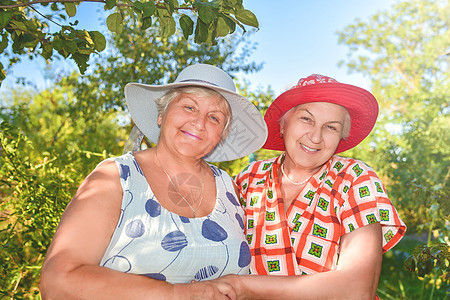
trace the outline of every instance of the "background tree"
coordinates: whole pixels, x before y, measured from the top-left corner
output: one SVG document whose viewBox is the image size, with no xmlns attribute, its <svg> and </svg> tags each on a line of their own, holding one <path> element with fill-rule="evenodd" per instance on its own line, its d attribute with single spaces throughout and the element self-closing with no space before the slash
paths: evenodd
<svg viewBox="0 0 450 300">
<path fill-rule="evenodd" d="M 346 64 L 349 69 L 366 75 L 371 80 L 373 92 L 379 101 L 381 110 L 377 125 L 374 132 L 364 144 L 352 151 L 353 156 L 361 157 L 381 173 L 387 185 L 389 194 L 409 228 L 409 234 L 420 233 L 425 229 L 425 243 L 429 246 L 441 243 L 448 243 L 450 203 L 449 198 L 450 137 L 449 98 L 450 84 L 449 80 L 450 36 L 448 18 L 450 14 L 450 6 L 448 1 L 417 0 L 398 3 L 389 13 L 384 12 L 375 15 L 367 22 L 359 21 L 339 32 L 339 42 L 349 46 L 349 54 Z M 417 269 L 421 277 L 434 272 L 434 276 L 428 276 L 422 283 L 431 285 L 431 298 L 435 287 L 448 283 L 449 257 L 447 245 L 442 266 L 431 260 L 431 255 L 427 255 L 422 262 L 418 262 Z M 385 289 L 402 290 L 392 284 Z M 417 294 L 411 298 L 418 299 L 424 295 Z M 406 254 L 413 254 L 410 248 Z"/>
<path fill-rule="evenodd" d="M 77 28 L 78 20 L 70 22 L 67 18 L 76 16 L 77 6 L 82 2 L 93 2 L 104 3 L 104 9 L 111 12 L 106 21 L 108 28 L 113 32 L 120 33 L 129 20 L 125 20 L 125 16 L 129 16 L 140 25 L 140 30 L 144 32 L 148 28 L 159 27 L 159 37 L 169 37 L 175 34 L 177 25 L 181 30 L 186 41 L 193 34 L 195 43 L 204 43 L 215 44 L 218 38 L 226 36 L 234 32 L 237 24 L 245 33 L 245 25 L 258 28 L 258 22 L 254 14 L 250 11 L 245 9 L 241 0 L 186 0 L 180 1 L 172 0 L 133 1 L 99 0 L 72 1 L 64 0 L 40 0 L 19 2 L 10 0 L 3 0 L 0 6 L 0 33 L 2 37 L 0 44 L 0 52 L 9 58 L 7 69 L 26 56 L 31 59 L 41 56 L 46 60 L 52 60 L 55 51 L 64 58 L 74 60 L 82 74 L 86 71 L 90 55 L 104 50 L 106 46 L 105 36 L 98 31 L 90 31 Z M 6 74 L 3 66 L 0 62 L 0 85 Z M 13 43 L 8 47 L 9 42 Z"/>
<path fill-rule="evenodd" d="M 76 107 L 70 91 L 62 81 L 61 86 L 34 95 L 27 92 L 13 94 L 12 103 L 5 103 L 4 97 L 2 102 L 0 132 L 0 261 L 0 298 L 17 299 L 26 299 L 39 298 L 38 289 L 40 267 L 63 210 L 88 170 L 92 170 L 100 158 L 107 158 L 110 151 L 120 151 L 124 143 L 119 140 L 126 133 L 118 123 L 115 115 L 98 115 L 102 118 L 74 118 Z"/>
</svg>

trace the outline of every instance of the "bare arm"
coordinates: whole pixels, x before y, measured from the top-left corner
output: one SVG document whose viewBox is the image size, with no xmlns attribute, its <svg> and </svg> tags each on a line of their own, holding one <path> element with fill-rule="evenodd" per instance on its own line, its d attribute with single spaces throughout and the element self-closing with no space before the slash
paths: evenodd
<svg viewBox="0 0 450 300">
<path fill-rule="evenodd" d="M 64 213 L 42 266 L 40 288 L 43 299 L 168 299 L 190 297 L 200 297 L 212 299 L 227 299 L 222 293 L 233 296 L 234 290 L 227 284 L 215 285 L 211 283 L 172 284 L 138 275 L 119 272 L 99 265 L 111 238 L 119 218 L 122 198 L 122 190 L 118 171 L 114 162 L 105 162 L 97 168 L 85 179 Z"/>
<path fill-rule="evenodd" d="M 376 223 L 362 227 L 341 237 L 339 265 L 337 270 L 310 275 L 294 276 L 256 276 L 252 275 L 242 276 L 233 275 L 224 277 L 222 280 L 229 282 L 235 287 L 238 293 L 238 299 L 365 299 L 374 300 L 381 270 L 382 256 L 382 236 L 380 223 Z"/>
</svg>

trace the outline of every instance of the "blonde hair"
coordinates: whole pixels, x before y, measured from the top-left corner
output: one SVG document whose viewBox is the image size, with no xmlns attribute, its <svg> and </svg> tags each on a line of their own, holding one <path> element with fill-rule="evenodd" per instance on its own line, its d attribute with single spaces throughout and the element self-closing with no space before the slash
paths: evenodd
<svg viewBox="0 0 450 300">
<path fill-rule="evenodd" d="M 232 113 L 231 108 L 227 100 L 219 93 L 214 90 L 204 87 L 190 86 L 172 89 L 163 96 L 155 100 L 156 106 L 157 104 L 158 113 L 161 117 L 165 114 L 168 106 L 178 95 L 183 94 L 191 94 L 196 95 L 202 97 L 217 97 L 217 103 L 220 107 L 225 109 L 227 118 L 222 134 L 220 141 L 221 143 L 227 137 L 232 119 Z"/>
</svg>

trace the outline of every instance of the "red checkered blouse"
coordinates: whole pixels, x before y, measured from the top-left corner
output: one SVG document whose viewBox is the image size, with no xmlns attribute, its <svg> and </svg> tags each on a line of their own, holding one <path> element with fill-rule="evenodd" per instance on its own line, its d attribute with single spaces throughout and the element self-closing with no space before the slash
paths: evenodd
<svg viewBox="0 0 450 300">
<path fill-rule="evenodd" d="M 383 237 L 383 253 L 398 243 L 405 233 L 406 227 L 389 199 L 380 180 L 373 170 L 361 161 L 335 155 L 310 179 L 285 214 L 278 171 L 284 155 L 277 158 L 252 163 L 236 176 L 236 182 L 241 191 L 240 200 L 246 211 L 246 235 L 252 254 L 250 274 L 269 275 L 289 275 L 312 274 L 336 269 L 338 256 L 340 237 L 360 227 L 377 222 L 381 222 Z"/>
</svg>

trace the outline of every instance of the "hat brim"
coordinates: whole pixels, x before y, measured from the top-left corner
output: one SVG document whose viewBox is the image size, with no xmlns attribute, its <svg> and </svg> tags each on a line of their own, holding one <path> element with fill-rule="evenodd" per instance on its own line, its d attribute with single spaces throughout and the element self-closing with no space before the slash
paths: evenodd
<svg viewBox="0 0 450 300">
<path fill-rule="evenodd" d="M 285 151 L 284 139 L 280 137 L 280 126 L 279 121 L 283 114 L 292 108 L 298 105 L 311 102 L 327 102 L 337 104 L 346 108 L 351 118 L 351 127 L 349 137 L 340 141 L 335 153 L 343 152 L 356 146 L 368 136 L 375 125 L 379 109 L 377 101 L 373 95 L 364 89 L 351 85 L 340 83 L 328 83 L 324 84 L 315 84 L 291 89 L 278 96 L 269 107 L 264 117 L 266 123 L 268 127 L 268 137 L 266 142 L 263 146 L 264 149 Z"/>
<path fill-rule="evenodd" d="M 128 108 L 135 124 L 144 134 L 147 138 L 156 144 L 158 143 L 160 132 L 157 122 L 158 112 L 155 100 L 161 97 L 171 90 L 175 88 L 190 86 L 205 87 L 216 91 L 222 95 L 230 105 L 232 114 L 232 121 L 230 125 L 230 129 L 226 139 L 218 143 L 214 149 L 203 158 L 207 161 L 214 162 L 227 161 L 237 159 L 245 156 L 261 148 L 267 138 L 267 127 L 261 114 L 255 106 L 243 96 L 225 89 L 206 82 L 196 81 L 173 82 L 165 85 L 149 85 L 137 83 L 128 83 L 125 87 L 125 96 Z"/>
</svg>

